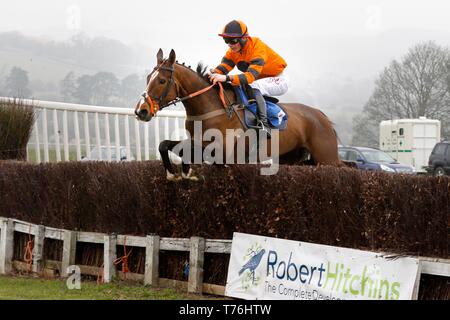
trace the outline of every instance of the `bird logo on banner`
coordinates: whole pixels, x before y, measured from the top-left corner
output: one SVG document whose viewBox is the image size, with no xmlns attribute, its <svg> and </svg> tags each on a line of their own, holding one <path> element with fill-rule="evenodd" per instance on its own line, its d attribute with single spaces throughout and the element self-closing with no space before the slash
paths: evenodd
<svg viewBox="0 0 450 320">
<path fill-rule="evenodd" d="M 254 255 L 244 264 L 239 272 L 239 276 L 241 276 L 244 271 L 249 270 L 251 275 L 252 283 L 253 285 L 255 282 L 255 271 L 256 269 L 259 265 L 265 253 L 265 249 L 261 249 L 259 252 Z"/>
</svg>

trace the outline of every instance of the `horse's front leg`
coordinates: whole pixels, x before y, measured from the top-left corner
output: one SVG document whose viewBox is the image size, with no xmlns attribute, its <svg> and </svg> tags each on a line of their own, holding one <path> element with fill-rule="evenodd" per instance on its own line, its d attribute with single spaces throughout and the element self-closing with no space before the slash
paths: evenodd
<svg viewBox="0 0 450 320">
<path fill-rule="evenodd" d="M 167 180 L 172 181 L 178 181 L 182 179 L 179 175 L 177 175 L 173 169 L 173 167 L 169 157 L 169 151 L 172 151 L 176 145 L 177 146 L 180 142 L 181 141 L 163 140 L 159 145 L 159 150 L 163 163 L 166 173 Z"/>
<path fill-rule="evenodd" d="M 186 140 L 182 142 L 183 146 L 180 154 L 182 158 L 182 178 L 193 181 L 197 181 L 200 179 L 195 174 L 193 170 L 190 166 L 190 164 L 195 164 L 197 160 L 199 165 L 203 163 L 203 155 L 204 147 L 199 143 L 192 140 Z"/>
</svg>

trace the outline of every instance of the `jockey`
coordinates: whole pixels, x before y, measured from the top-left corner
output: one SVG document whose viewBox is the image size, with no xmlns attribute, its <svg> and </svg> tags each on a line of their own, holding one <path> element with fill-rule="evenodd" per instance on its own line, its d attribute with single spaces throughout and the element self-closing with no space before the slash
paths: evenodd
<svg viewBox="0 0 450 320">
<path fill-rule="evenodd" d="M 283 72 L 287 64 L 284 59 L 257 37 L 253 37 L 249 36 L 247 27 L 242 21 L 234 20 L 227 24 L 220 35 L 229 47 L 219 66 L 211 70 L 210 79 L 213 83 L 220 82 L 229 82 L 233 85 L 250 85 L 253 89 L 257 106 L 257 116 L 260 122 L 262 130 L 265 130 L 270 138 L 270 133 L 267 115 L 266 104 L 263 96 L 280 96 L 287 92 L 288 88 L 288 82 Z M 236 75 L 227 75 L 235 66 L 244 73 Z"/>
</svg>

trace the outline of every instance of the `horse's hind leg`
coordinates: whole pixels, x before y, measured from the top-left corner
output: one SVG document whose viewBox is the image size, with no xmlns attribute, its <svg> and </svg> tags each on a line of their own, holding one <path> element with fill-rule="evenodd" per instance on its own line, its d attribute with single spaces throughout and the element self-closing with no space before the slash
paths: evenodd
<svg viewBox="0 0 450 320">
<path fill-rule="evenodd" d="M 329 138 L 314 139 L 310 145 L 310 150 L 312 157 L 314 160 L 315 164 L 328 165 L 339 165 L 340 163 L 338 154 L 337 141 L 335 136 L 330 134 Z"/>
<path fill-rule="evenodd" d="M 314 164 L 312 159 L 310 155 L 310 151 L 308 149 L 301 147 L 302 148 L 295 149 L 285 154 L 281 155 L 280 154 L 279 162 L 280 164 L 295 165 L 310 164 Z"/>
<path fill-rule="evenodd" d="M 159 145 L 159 150 L 163 163 L 166 173 L 167 179 L 171 181 L 176 181 L 181 180 L 181 177 L 177 175 L 173 169 L 172 163 L 170 161 L 169 155 L 169 151 L 172 151 L 175 146 L 181 142 L 179 141 L 163 140 Z"/>
</svg>

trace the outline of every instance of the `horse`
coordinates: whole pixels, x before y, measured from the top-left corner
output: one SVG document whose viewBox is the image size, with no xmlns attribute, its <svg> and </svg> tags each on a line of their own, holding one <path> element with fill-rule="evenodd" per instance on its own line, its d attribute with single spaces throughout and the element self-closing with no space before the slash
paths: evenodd
<svg viewBox="0 0 450 320">
<path fill-rule="evenodd" d="M 191 154 L 190 161 L 183 157 L 181 177 L 173 170 L 168 153 L 176 147 L 187 143 L 192 150 L 200 143 L 194 139 L 194 122 L 201 122 L 201 130 L 215 129 L 225 137 L 228 129 L 243 130 L 248 129 L 242 119 L 244 110 L 237 108 L 237 96 L 231 85 L 210 85 L 206 68 L 200 63 L 195 71 L 176 60 L 176 52 L 172 49 L 167 59 L 163 59 L 163 51 L 159 48 L 156 67 L 147 77 L 147 86 L 135 108 L 135 114 L 138 120 L 146 122 L 150 121 L 159 110 L 178 102 L 182 102 L 186 111 L 187 117 L 184 125 L 191 138 L 181 141 L 166 140 L 160 143 L 159 148 L 168 180 L 179 180 L 183 179 L 198 180 L 190 167 L 190 162 L 194 161 Z M 299 103 L 280 103 L 288 117 L 288 124 L 285 130 L 277 132 L 277 146 L 280 164 L 289 164 L 308 161 L 316 165 L 342 165 L 338 155 L 337 136 L 332 123 L 323 112 L 315 108 Z M 235 144 L 230 149 L 236 148 L 236 142 L 223 139 L 218 143 L 222 144 L 222 150 L 228 150 L 226 144 Z M 267 146 L 268 154 L 271 155 L 271 144 Z M 204 142 L 200 142 L 203 151 L 205 148 Z M 181 155 L 186 149 L 182 148 Z"/>
</svg>

